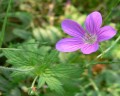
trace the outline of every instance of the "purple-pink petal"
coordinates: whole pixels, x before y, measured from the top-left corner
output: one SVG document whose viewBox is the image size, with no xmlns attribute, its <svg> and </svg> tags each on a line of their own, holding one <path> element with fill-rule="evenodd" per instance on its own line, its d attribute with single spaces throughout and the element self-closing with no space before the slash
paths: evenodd
<svg viewBox="0 0 120 96">
<path fill-rule="evenodd" d="M 98 40 L 99 42 L 104 41 L 110 39 L 114 36 L 115 36 L 116 32 L 117 31 L 110 26 L 105 26 L 101 28 L 98 34 Z"/>
<path fill-rule="evenodd" d="M 97 51 L 99 47 L 99 44 L 97 43 L 93 43 L 95 44 L 84 44 L 82 48 L 81 49 L 82 53 L 85 54 L 90 54 Z"/>
<path fill-rule="evenodd" d="M 79 38 L 63 38 L 65 39 L 61 39 L 61 40 L 57 42 L 56 47 L 56 49 L 62 52 L 72 52 L 77 50 L 81 48 L 83 44 L 83 41 L 78 39 Z"/>
<path fill-rule="evenodd" d="M 93 12 L 87 16 L 85 23 L 86 31 L 88 31 L 88 33 L 92 34 L 96 34 L 99 30 L 102 24 L 102 17 L 100 13 L 96 11 L 94 12 Z"/>
<path fill-rule="evenodd" d="M 116 30 L 109 26 L 105 26 L 101 28 L 102 22 L 102 17 L 100 13 L 96 11 L 88 15 L 85 21 L 85 30 L 76 22 L 72 20 L 66 19 L 63 21 L 61 25 L 64 32 L 73 37 L 69 38 L 65 38 L 61 40 L 56 43 L 56 48 L 58 51 L 65 52 L 72 52 L 78 50 L 82 50 L 80 51 L 84 54 L 90 54 L 97 51 L 99 47 L 99 42 L 107 40 L 111 38 L 116 35 Z"/>
<path fill-rule="evenodd" d="M 76 22 L 72 20 L 66 19 L 62 22 L 62 24 L 61 25 L 63 30 L 65 30 L 63 31 L 71 36 L 76 37 L 83 37 L 85 33 L 84 29 Z"/>
</svg>

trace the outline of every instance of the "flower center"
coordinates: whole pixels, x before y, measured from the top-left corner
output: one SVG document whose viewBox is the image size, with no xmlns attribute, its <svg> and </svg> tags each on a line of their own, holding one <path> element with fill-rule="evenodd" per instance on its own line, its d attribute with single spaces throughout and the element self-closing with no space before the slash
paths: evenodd
<svg viewBox="0 0 120 96">
<path fill-rule="evenodd" d="M 92 44 L 96 42 L 97 38 L 97 36 L 95 35 L 93 35 L 86 33 L 84 38 L 84 42 L 88 44 Z"/>
</svg>

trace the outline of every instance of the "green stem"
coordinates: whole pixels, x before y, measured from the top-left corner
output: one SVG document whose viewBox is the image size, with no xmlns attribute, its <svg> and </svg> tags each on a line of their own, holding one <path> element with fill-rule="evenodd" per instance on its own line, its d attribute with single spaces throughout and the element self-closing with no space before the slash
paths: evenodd
<svg viewBox="0 0 120 96">
<path fill-rule="evenodd" d="M 101 95 L 99 91 L 99 89 L 95 83 L 90 77 L 89 80 L 91 83 L 94 89 L 97 93 L 98 96 L 102 96 Z"/>
<path fill-rule="evenodd" d="M 25 70 L 16 68 L 12 68 L 0 66 L 0 69 L 4 70 L 13 71 L 18 71 L 23 72 L 32 70 L 34 68 L 32 68 Z"/>
<path fill-rule="evenodd" d="M 36 96 L 39 96 L 37 92 L 34 90 L 32 89 L 35 87 L 35 83 L 38 77 L 39 76 L 36 76 L 33 81 L 31 87 L 28 92 L 28 94 Z"/>
<path fill-rule="evenodd" d="M 117 63 L 115 64 L 120 63 L 120 61 L 112 62 L 114 61 L 110 62 L 93 62 L 86 65 L 87 68 L 89 65 L 93 65 L 91 66 L 98 64 L 110 64 Z"/>
<path fill-rule="evenodd" d="M 100 55 L 98 55 L 93 61 L 91 61 L 92 62 L 85 66 L 88 67 L 89 65 L 95 65 L 95 64 L 98 64 L 98 62 L 95 61 L 100 58 L 100 57 L 103 56 L 105 53 L 109 52 L 117 43 L 120 40 L 120 35 L 111 46 L 101 53 Z M 100 63 L 100 62 L 99 63 Z"/>
<path fill-rule="evenodd" d="M 23 49 L 11 48 L 0 48 L 0 50 L 23 50 Z"/>
<path fill-rule="evenodd" d="M 102 53 L 96 57 L 96 59 L 100 58 L 100 57 L 112 49 L 120 39 L 120 35 L 115 41 L 109 48 L 104 51 L 102 52 L 104 53 Z"/>
<path fill-rule="evenodd" d="M 9 0 L 8 6 L 7 9 L 5 18 L 3 23 L 2 30 L 0 38 L 0 46 L 1 48 L 4 38 L 5 30 L 7 22 L 8 14 L 8 13 L 10 9 L 10 7 L 12 0 Z"/>
<path fill-rule="evenodd" d="M 33 81 L 31 87 L 32 88 L 33 88 L 38 77 L 39 76 L 36 76 Z"/>
</svg>

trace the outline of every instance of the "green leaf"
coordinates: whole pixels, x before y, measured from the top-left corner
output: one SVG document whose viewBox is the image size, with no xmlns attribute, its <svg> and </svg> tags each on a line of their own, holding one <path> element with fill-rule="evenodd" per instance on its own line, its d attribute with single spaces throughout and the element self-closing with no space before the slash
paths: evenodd
<svg viewBox="0 0 120 96">
<path fill-rule="evenodd" d="M 26 30 L 16 28 L 16 29 L 13 30 L 13 33 L 17 36 L 23 39 L 28 39 L 33 35 L 29 32 L 25 31 Z"/>
<path fill-rule="evenodd" d="M 0 92 L 1 92 L 3 96 L 16 96 L 17 93 L 17 96 L 21 96 L 21 93 L 18 87 L 18 83 L 21 82 L 22 78 L 20 79 L 15 78 L 11 78 L 10 75 L 11 73 L 7 71 L 4 71 L 0 70 Z"/>
<path fill-rule="evenodd" d="M 32 15 L 30 13 L 24 12 L 17 12 L 13 13 L 9 13 L 9 17 L 11 17 L 18 20 L 21 24 L 20 23 L 21 28 L 25 28 L 29 26 L 32 19 Z"/>
<path fill-rule="evenodd" d="M 48 27 L 42 28 L 38 27 L 40 28 L 36 28 L 33 30 L 33 34 L 36 39 L 42 42 L 48 42 L 48 44 L 54 44 L 60 39 L 62 35 L 60 31 L 60 29 L 59 31 L 56 27 L 50 26 L 46 26 Z"/>
<path fill-rule="evenodd" d="M 59 80 L 54 77 L 50 76 L 50 74 L 42 74 L 39 79 L 38 83 L 38 87 L 46 86 L 45 85 L 46 83 L 48 87 L 52 90 L 54 90 L 58 93 L 62 95 L 63 95 L 64 91 L 64 90 L 62 86 L 62 84 Z"/>
<path fill-rule="evenodd" d="M 41 76 L 38 81 L 38 88 L 40 88 L 45 85 L 45 81 L 46 82 L 44 77 L 42 76 Z"/>
<path fill-rule="evenodd" d="M 25 75 L 30 77 L 34 77 L 39 76 L 38 84 L 38 88 L 44 87 L 47 83 L 48 88 L 50 88 L 50 90 L 53 90 L 58 93 L 62 95 L 64 94 L 63 81 L 68 81 L 77 78 L 79 78 L 79 76 L 82 71 L 81 72 L 82 66 L 80 69 L 80 67 L 73 64 L 68 64 L 60 63 L 58 58 L 59 52 L 58 52 L 55 50 L 50 51 L 50 47 L 45 46 L 39 47 L 39 43 L 33 40 L 28 41 L 30 42 L 26 42 L 20 45 L 15 49 L 11 50 L 13 48 L 8 48 L 3 50 L 4 55 L 8 58 L 7 62 L 13 65 L 13 67 L 18 69 L 21 71 L 17 71 L 15 70 L 12 74 L 12 76 L 16 76 L 18 75 L 20 76 Z M 29 70 L 30 69 L 32 70 Z"/>
</svg>

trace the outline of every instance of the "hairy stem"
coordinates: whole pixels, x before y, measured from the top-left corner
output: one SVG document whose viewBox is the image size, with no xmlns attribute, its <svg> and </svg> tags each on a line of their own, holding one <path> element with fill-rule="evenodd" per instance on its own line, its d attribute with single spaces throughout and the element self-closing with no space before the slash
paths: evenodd
<svg viewBox="0 0 120 96">
<path fill-rule="evenodd" d="M 33 81 L 31 87 L 31 88 L 34 87 L 36 81 L 38 77 L 39 76 L 36 76 Z"/>
<path fill-rule="evenodd" d="M 115 41 L 109 48 L 104 51 L 102 52 L 104 53 L 102 53 L 96 57 L 96 59 L 100 58 L 100 57 L 111 50 L 117 43 L 120 39 L 120 35 Z"/>
<path fill-rule="evenodd" d="M 13 71 L 18 71 L 23 72 L 33 70 L 33 68 L 32 68 L 25 70 L 17 68 L 12 68 L 0 66 L 0 69 L 4 70 Z"/>
<path fill-rule="evenodd" d="M 89 79 L 89 80 L 91 83 L 94 89 L 97 93 L 98 96 L 102 96 L 99 91 L 99 89 L 94 81 L 90 78 Z"/>
</svg>

